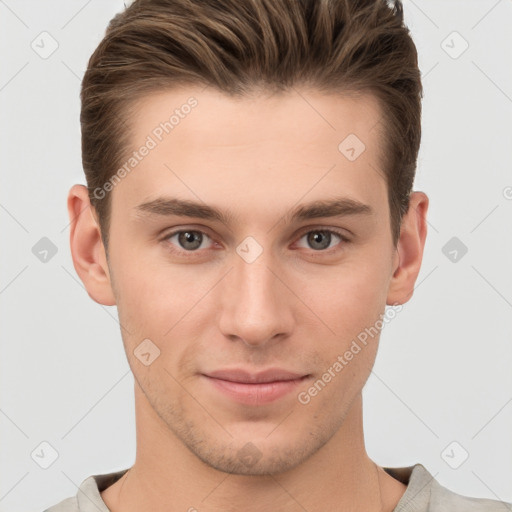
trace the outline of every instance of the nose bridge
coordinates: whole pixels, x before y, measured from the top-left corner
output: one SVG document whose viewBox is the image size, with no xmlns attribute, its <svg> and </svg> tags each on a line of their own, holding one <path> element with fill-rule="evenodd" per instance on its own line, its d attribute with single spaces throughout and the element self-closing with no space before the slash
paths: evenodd
<svg viewBox="0 0 512 512">
<path fill-rule="evenodd" d="M 289 333 L 292 325 L 292 314 L 289 308 L 289 302 L 286 297 L 286 288 L 274 274 L 279 274 L 274 268 L 276 264 L 270 249 L 264 249 L 253 237 L 247 237 L 237 248 L 233 258 L 233 267 L 228 277 L 223 291 L 221 323 L 220 327 L 225 336 L 241 338 L 246 344 L 255 345 L 263 344 L 279 334 L 283 335 Z"/>
</svg>

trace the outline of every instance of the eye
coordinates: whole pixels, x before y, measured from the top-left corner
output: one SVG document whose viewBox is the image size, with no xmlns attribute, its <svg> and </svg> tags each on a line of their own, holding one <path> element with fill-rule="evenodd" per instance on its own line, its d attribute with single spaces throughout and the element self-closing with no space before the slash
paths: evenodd
<svg viewBox="0 0 512 512">
<path fill-rule="evenodd" d="M 166 236 L 163 240 L 168 242 L 172 245 L 178 245 L 178 251 L 181 250 L 185 252 L 194 252 L 200 249 L 204 249 L 205 247 L 203 243 L 205 240 L 211 238 L 205 233 L 198 230 L 182 230 L 180 231 L 176 231 Z M 176 243 L 171 241 L 176 237 Z"/>
<path fill-rule="evenodd" d="M 208 248 L 208 240 L 213 241 L 210 236 L 201 230 L 191 229 L 181 229 L 168 234 L 161 240 L 167 243 L 170 248 L 171 252 L 182 253 L 196 253 Z M 300 237 L 299 241 L 305 239 L 307 245 L 305 249 L 313 249 L 314 252 L 328 252 L 341 242 L 347 243 L 351 241 L 340 232 L 330 229 L 318 228 L 320 229 L 310 230 L 306 232 Z"/>
<path fill-rule="evenodd" d="M 348 243 L 349 242 L 348 238 L 341 233 L 340 232 L 328 229 L 318 229 L 314 230 L 311 230 L 302 235 L 300 239 L 301 240 L 305 238 L 307 243 L 310 246 L 305 248 L 311 248 L 315 251 L 323 251 L 327 252 L 326 249 L 330 249 L 336 245 L 339 245 L 339 242 L 333 246 L 330 244 L 337 239 L 340 241 Z"/>
</svg>

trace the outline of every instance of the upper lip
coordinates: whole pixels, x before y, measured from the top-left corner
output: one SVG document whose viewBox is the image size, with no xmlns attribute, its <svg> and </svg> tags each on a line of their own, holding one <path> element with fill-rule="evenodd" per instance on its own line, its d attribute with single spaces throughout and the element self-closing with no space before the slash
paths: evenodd
<svg viewBox="0 0 512 512">
<path fill-rule="evenodd" d="M 272 368 L 258 372 L 251 372 L 241 369 L 227 369 L 214 371 L 204 374 L 209 377 L 233 382 L 246 383 L 266 383 L 280 381 L 286 381 L 295 380 L 306 376 L 306 374 L 301 374 L 277 368 Z"/>
</svg>

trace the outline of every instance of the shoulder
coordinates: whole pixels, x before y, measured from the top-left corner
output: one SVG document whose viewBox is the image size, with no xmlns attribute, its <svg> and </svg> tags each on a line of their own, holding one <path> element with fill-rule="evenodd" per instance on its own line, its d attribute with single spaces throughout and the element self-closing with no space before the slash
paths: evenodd
<svg viewBox="0 0 512 512">
<path fill-rule="evenodd" d="M 433 512 L 505 512 L 512 512 L 512 504 L 492 499 L 480 498 L 465 496 L 454 492 L 448 489 L 433 479 L 430 496 L 430 510 Z"/>
<path fill-rule="evenodd" d="M 77 499 L 76 497 L 69 497 L 54 505 L 49 508 L 45 509 L 44 512 L 78 512 L 79 510 Z"/>
<path fill-rule="evenodd" d="M 412 466 L 397 468 L 385 468 L 390 475 L 407 485 L 406 491 L 397 505 L 393 512 L 512 512 L 512 504 L 497 500 L 465 496 L 452 491 L 441 484 L 432 475 L 423 465 L 418 463 Z"/>
<path fill-rule="evenodd" d="M 125 474 L 128 469 L 124 469 L 119 471 L 105 474 L 92 475 L 83 480 L 78 489 L 77 494 L 73 497 L 69 497 L 44 510 L 44 512 L 110 512 L 102 498 L 100 493 L 108 487 L 116 482 L 121 476 Z"/>
</svg>

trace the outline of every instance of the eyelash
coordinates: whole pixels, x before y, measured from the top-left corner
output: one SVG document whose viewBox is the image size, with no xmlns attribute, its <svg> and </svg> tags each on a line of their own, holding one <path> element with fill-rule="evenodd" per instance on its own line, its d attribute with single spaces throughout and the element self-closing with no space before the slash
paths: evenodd
<svg viewBox="0 0 512 512">
<path fill-rule="evenodd" d="M 162 239 L 163 242 L 168 242 L 170 252 L 180 255 L 184 254 L 188 256 L 194 257 L 193 255 L 202 252 L 202 250 L 187 251 L 182 249 L 176 249 L 173 244 L 169 242 L 170 238 L 181 233 L 188 232 L 199 233 L 213 240 L 206 232 L 198 229 L 180 229 L 167 234 Z M 318 227 L 320 228 L 310 229 L 301 233 L 297 240 L 301 239 L 306 235 L 317 232 L 321 232 L 333 234 L 337 236 L 341 239 L 341 246 L 350 243 L 350 239 L 345 236 L 342 232 L 329 228 Z M 311 250 L 315 256 L 321 256 L 326 254 L 331 255 L 342 249 L 336 246 L 328 249 L 320 250 Z"/>
</svg>

